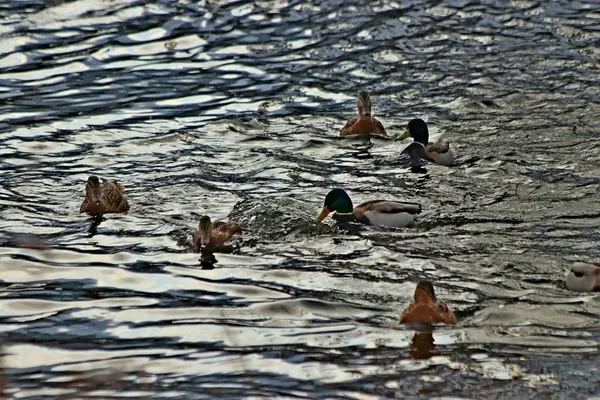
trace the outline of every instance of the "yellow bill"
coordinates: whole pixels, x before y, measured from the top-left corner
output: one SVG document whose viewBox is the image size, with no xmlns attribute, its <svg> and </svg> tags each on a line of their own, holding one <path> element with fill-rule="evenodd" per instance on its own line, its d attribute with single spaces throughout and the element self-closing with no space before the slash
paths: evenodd
<svg viewBox="0 0 600 400">
<path fill-rule="evenodd" d="M 318 216 L 316 218 L 317 221 L 320 222 L 328 216 L 331 212 L 328 208 L 327 206 L 324 206 L 322 210 Z"/>
<path fill-rule="evenodd" d="M 406 129 L 403 134 L 397 137 L 396 139 L 398 140 L 402 140 L 407 138 L 410 137 L 410 133 L 408 129 Z"/>
</svg>

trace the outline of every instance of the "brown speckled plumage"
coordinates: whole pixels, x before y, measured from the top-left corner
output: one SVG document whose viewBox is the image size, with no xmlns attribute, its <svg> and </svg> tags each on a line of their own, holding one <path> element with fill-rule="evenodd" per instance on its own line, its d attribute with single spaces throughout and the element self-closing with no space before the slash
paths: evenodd
<svg viewBox="0 0 600 400">
<path fill-rule="evenodd" d="M 85 191 L 85 197 L 80 209 L 80 213 L 100 214 L 105 213 L 121 213 L 129 210 L 129 205 L 124 194 L 124 186 L 115 180 L 108 180 L 101 178 L 102 184 L 97 176 L 90 176 L 86 184 Z"/>
<path fill-rule="evenodd" d="M 242 235 L 242 230 L 239 224 L 234 222 L 211 222 L 210 217 L 203 215 L 201 218 L 197 229 L 194 234 L 195 251 L 198 252 L 203 245 L 211 248 L 221 246 L 232 238 L 236 234 Z M 202 236 L 208 234 L 208 244 L 202 242 Z"/>
</svg>

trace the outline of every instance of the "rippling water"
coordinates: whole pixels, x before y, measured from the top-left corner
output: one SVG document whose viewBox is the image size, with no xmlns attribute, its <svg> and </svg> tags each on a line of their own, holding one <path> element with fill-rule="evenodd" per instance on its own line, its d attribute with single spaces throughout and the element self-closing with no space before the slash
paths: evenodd
<svg viewBox="0 0 600 400">
<path fill-rule="evenodd" d="M 1 308 L 6 395 L 16 398 L 210 398 L 270 397 L 307 398 L 587 398 L 600 393 L 600 301 L 595 294 L 572 294 L 561 283 L 571 261 L 599 259 L 600 123 L 600 3 L 568 1 L 259 1 L 13 0 L 0 3 L 0 220 Z M 434 137 L 448 138 L 460 157 L 456 168 L 429 166 L 426 174 L 413 174 L 395 160 L 405 143 L 369 138 L 339 140 L 338 131 L 355 112 L 355 96 L 362 88 L 372 91 L 373 111 L 391 133 L 399 133 L 411 117 L 425 118 Z M 327 191 L 343 186 L 356 202 L 381 197 L 421 202 L 426 213 L 414 227 L 403 229 L 358 228 L 350 230 L 314 221 Z M 459 325 L 418 332 L 397 322 L 419 279 L 432 279 L 441 297 L 457 311 Z M 247 229 L 238 251 L 218 255 L 213 269 L 202 268 L 189 236 L 205 212 L 215 219 L 236 219 Z M 122 180 L 131 206 L 129 213 L 96 219 L 77 213 L 88 174 Z"/>
</svg>

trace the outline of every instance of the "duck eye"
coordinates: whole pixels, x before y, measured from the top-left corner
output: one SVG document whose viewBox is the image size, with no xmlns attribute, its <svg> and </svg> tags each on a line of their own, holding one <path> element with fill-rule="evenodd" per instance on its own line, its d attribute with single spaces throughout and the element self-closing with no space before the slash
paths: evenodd
<svg viewBox="0 0 600 400">
<path fill-rule="evenodd" d="M 584 275 L 584 273 L 580 271 L 572 271 L 575 276 L 579 278 L 583 277 Z"/>
</svg>

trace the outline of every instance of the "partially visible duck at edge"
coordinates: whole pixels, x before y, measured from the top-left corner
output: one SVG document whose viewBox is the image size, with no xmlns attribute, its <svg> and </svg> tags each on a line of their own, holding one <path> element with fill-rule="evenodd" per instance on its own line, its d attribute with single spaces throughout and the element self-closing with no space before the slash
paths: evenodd
<svg viewBox="0 0 600 400">
<path fill-rule="evenodd" d="M 394 227 L 405 227 L 415 220 L 422 211 L 421 204 L 387 200 L 372 200 L 364 202 L 353 208 L 353 204 L 348 194 L 342 189 L 337 188 L 330 191 L 326 196 L 322 210 L 316 219 L 319 222 L 323 221 L 330 213 L 334 212 L 332 218 L 338 221 L 345 222 L 357 222 L 370 225 L 374 225 Z"/>
<path fill-rule="evenodd" d="M 87 181 L 85 188 L 85 197 L 80 208 L 80 213 L 98 214 L 109 213 L 121 213 L 129 210 L 129 205 L 124 194 L 124 186 L 119 182 L 115 180 L 107 180 L 102 178 L 102 184 L 97 176 L 90 176 Z"/>
<path fill-rule="evenodd" d="M 454 312 L 447 306 L 445 302 L 437 300 L 432 283 L 428 281 L 420 281 L 417 286 L 414 293 L 414 299 L 402 313 L 400 323 L 442 323 L 452 325 L 456 324 L 456 318 Z"/>
<path fill-rule="evenodd" d="M 600 291 L 600 268 L 598 265 L 581 262 L 575 262 L 566 277 L 566 286 L 568 290 L 579 292 L 587 292 Z"/>
<path fill-rule="evenodd" d="M 361 134 L 376 133 L 387 136 L 386 131 L 381 122 L 371 116 L 372 105 L 370 95 L 367 91 L 361 91 L 358 96 L 357 104 L 359 116 L 349 120 L 340 132 L 340 136 L 356 135 Z"/>
<path fill-rule="evenodd" d="M 239 224 L 234 222 L 212 222 L 209 216 L 203 215 L 200 219 L 198 227 L 194 235 L 195 251 L 199 252 L 201 248 L 215 248 L 221 246 L 232 238 L 236 234 L 242 235 L 242 230 Z"/>
<path fill-rule="evenodd" d="M 403 150 L 402 154 L 408 154 L 413 158 L 421 158 L 440 165 L 447 166 L 452 166 L 455 161 L 455 155 L 450 147 L 448 142 L 440 140 L 434 143 L 429 142 L 429 138 L 428 125 L 421 119 L 417 118 L 409 121 L 407 128 L 403 134 L 397 138 L 401 140 L 412 136 L 415 141 Z"/>
</svg>

